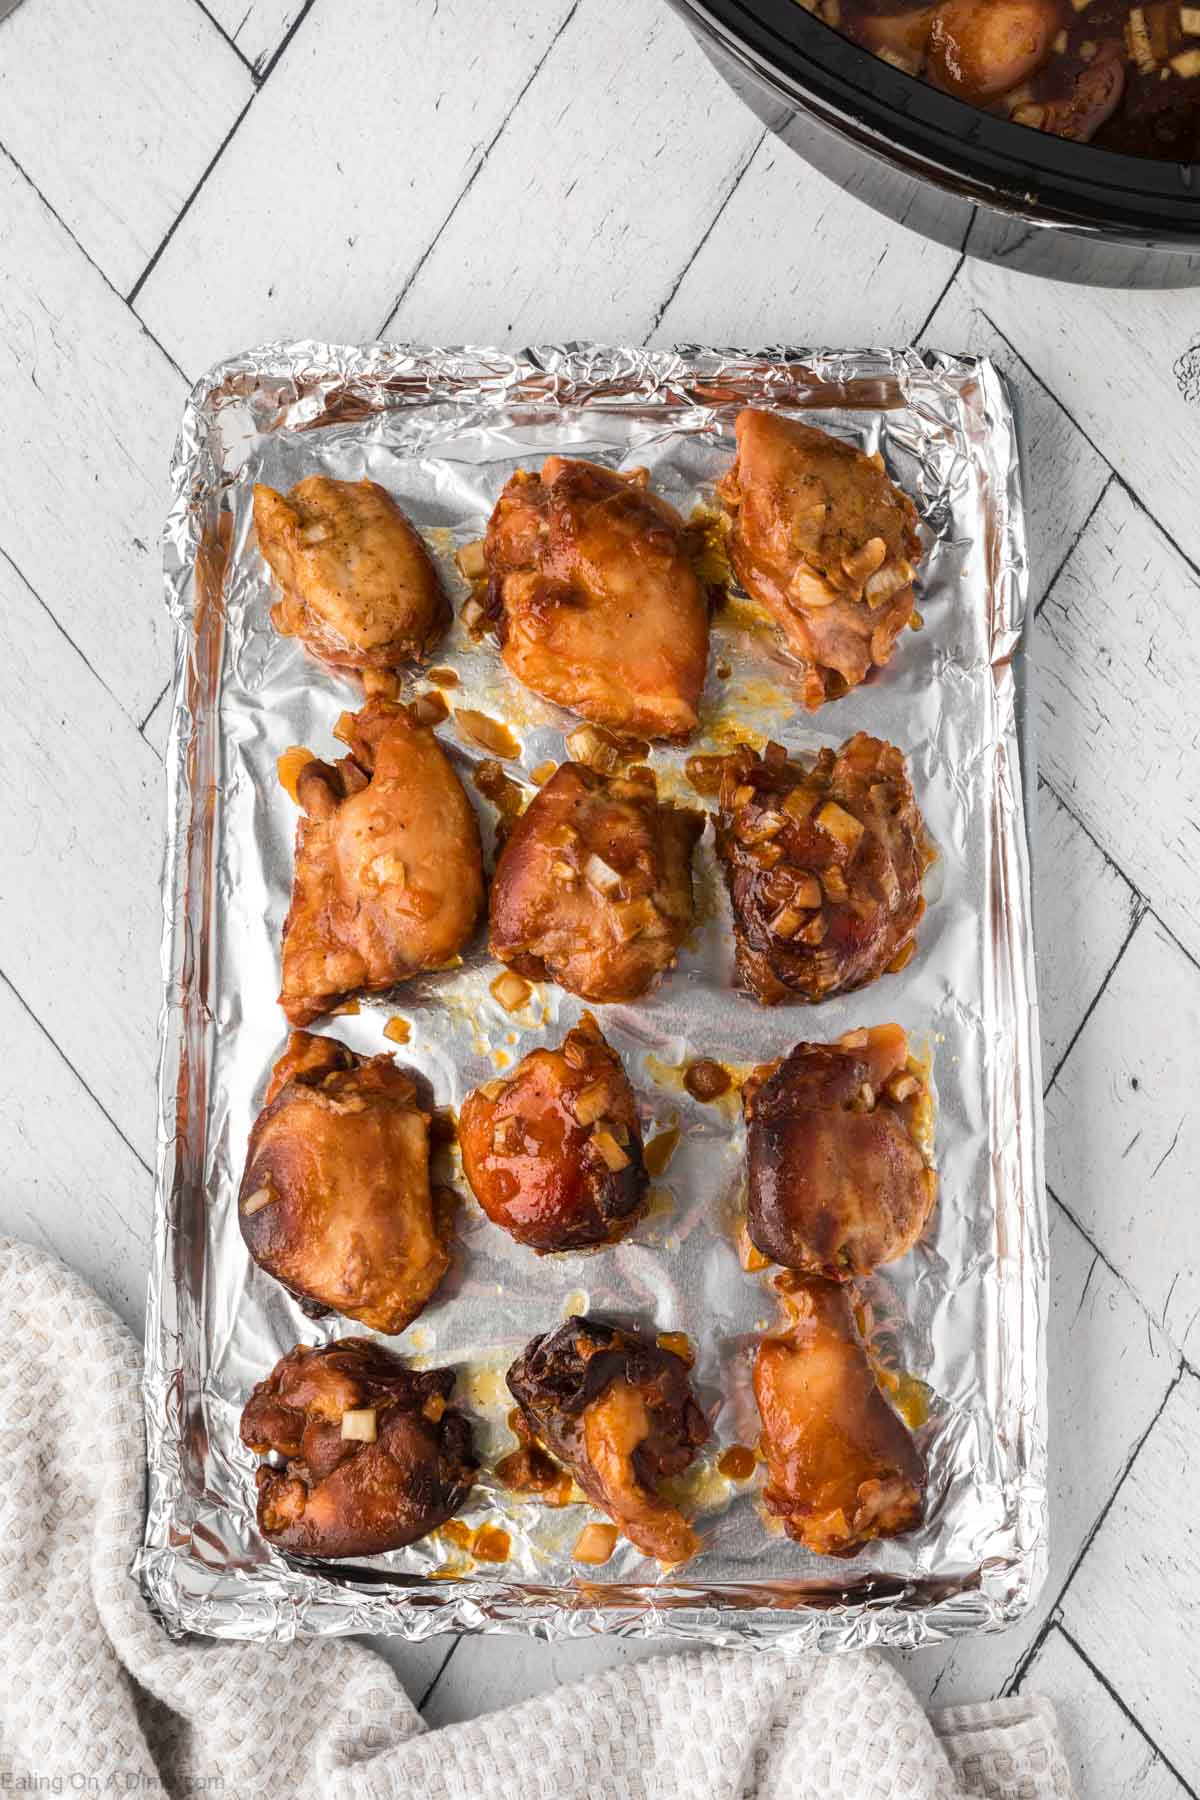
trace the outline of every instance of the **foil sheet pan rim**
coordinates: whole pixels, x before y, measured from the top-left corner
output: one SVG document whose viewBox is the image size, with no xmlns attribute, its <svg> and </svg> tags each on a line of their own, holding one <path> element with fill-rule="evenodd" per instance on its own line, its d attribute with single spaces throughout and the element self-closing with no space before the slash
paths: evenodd
<svg viewBox="0 0 1200 1800">
<path fill-rule="evenodd" d="M 987 359 L 924 352 L 713 349 L 690 345 L 650 352 L 571 344 L 508 352 L 468 347 L 439 350 L 377 344 L 360 348 L 308 342 L 264 346 L 218 364 L 195 384 L 186 403 L 171 469 L 173 499 L 163 540 L 167 603 L 177 628 L 172 723 L 167 755 L 168 825 L 164 868 L 158 1182 L 148 1300 L 145 1374 L 149 1499 L 145 1541 L 133 1569 L 168 1631 L 283 1641 L 298 1635 L 385 1631 L 416 1641 L 443 1631 L 525 1631 L 547 1640 L 606 1633 L 791 1652 L 931 1643 L 967 1631 L 1003 1628 L 1032 1606 L 1046 1570 L 1044 1318 L 1046 1263 L 1037 1017 L 1029 955 L 1030 881 L 1015 730 L 1015 656 L 1025 625 L 1025 549 L 1017 442 L 1008 385 Z M 1028 1092 L 1013 1116 L 1015 1139 L 994 1150 L 1017 1176 L 1024 1218 L 1017 1246 L 1021 1321 L 1015 1348 L 1011 1413 L 1020 1445 L 1016 1500 L 1019 1553 L 969 1585 L 925 1603 L 904 1592 L 826 1606 L 691 1604 L 682 1590 L 641 1589 L 636 1600 L 581 1606 L 579 1592 L 480 1580 L 433 1584 L 365 1583 L 307 1569 L 240 1574 L 205 1562 L 203 1525 L 180 1529 L 178 1508 L 185 1496 L 181 1435 L 186 1330 L 177 1281 L 182 1254 L 172 1204 L 183 1174 L 189 1051 L 182 1013 L 205 947 L 188 914 L 188 860 L 199 852 L 194 801 L 205 772 L 197 763 L 200 678 L 193 651 L 204 510 L 218 502 L 224 475 L 211 441 L 219 407 L 273 385 L 294 405 L 298 394 L 343 390 L 391 407 L 453 396 L 476 401 L 516 389 L 575 403 L 669 400 L 688 385 L 721 383 L 733 395 L 747 382 L 763 397 L 849 381 L 905 382 L 918 397 L 923 383 L 977 384 L 992 497 L 993 557 L 992 669 L 997 755 L 993 778 L 995 881 L 1008 898 L 1005 935 L 993 974 L 1011 1002 Z"/>
</svg>

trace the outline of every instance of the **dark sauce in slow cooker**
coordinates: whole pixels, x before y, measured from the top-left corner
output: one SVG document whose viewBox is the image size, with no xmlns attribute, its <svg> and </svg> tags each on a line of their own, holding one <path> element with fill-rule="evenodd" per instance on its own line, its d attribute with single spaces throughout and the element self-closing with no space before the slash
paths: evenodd
<svg viewBox="0 0 1200 1800">
<path fill-rule="evenodd" d="M 898 67 L 1013 122 L 1124 153 L 1188 163 L 1200 160 L 1200 0 L 1156 0 L 1137 7 L 1124 0 L 941 0 L 938 5 L 915 6 L 902 0 L 799 0 L 829 24 Z"/>
</svg>

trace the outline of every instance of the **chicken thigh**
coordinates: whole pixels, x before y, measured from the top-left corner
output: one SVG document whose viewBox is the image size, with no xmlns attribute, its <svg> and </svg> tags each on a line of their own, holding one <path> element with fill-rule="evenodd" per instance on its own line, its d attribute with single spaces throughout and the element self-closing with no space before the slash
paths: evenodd
<svg viewBox="0 0 1200 1800">
<path fill-rule="evenodd" d="M 901 1534 L 918 1526 L 923 1510 L 924 1464 L 909 1432 L 883 1396 L 855 1321 L 851 1297 L 844 1286 L 813 1277 L 791 1276 L 787 1300 L 794 1319 L 785 1333 L 764 1338 L 756 1351 L 753 1382 L 762 1424 L 769 1479 L 762 1498 L 770 1511 L 782 1518 L 788 1535 L 818 1555 L 851 1556 L 872 1539 Z"/>
<path fill-rule="evenodd" d="M 633 1333 L 594 1319 L 571 1317 L 551 1333 L 533 1339 L 507 1373 L 507 1383 L 533 1435 L 570 1468 L 580 1486 L 642 1553 L 669 1565 L 683 1562 L 699 1548 L 697 1535 L 679 1510 L 656 1492 L 655 1482 L 684 1471 L 709 1436 L 707 1423 L 692 1394 L 686 1363 L 678 1355 Z"/>
<path fill-rule="evenodd" d="M 387 491 L 369 480 L 350 482 L 313 474 L 300 482 L 286 496 L 261 483 L 254 488 L 254 516 L 259 548 L 284 592 L 270 615 L 280 635 L 299 637 L 314 656 L 335 667 L 353 671 L 389 671 L 419 660 L 433 648 L 449 621 L 449 607 L 432 559 L 421 537 Z"/>
<path fill-rule="evenodd" d="M 906 1033 L 895 1024 L 851 1032 L 835 1044 L 801 1043 L 779 1062 L 757 1072 L 742 1090 L 748 1141 L 748 1232 L 754 1247 L 777 1264 L 838 1280 L 863 1275 L 906 1254 L 918 1239 L 934 1203 L 937 1181 L 922 1152 L 930 1133 L 931 1100 L 923 1072 L 909 1057 Z"/>
<path fill-rule="evenodd" d="M 519 1241 L 541 1252 L 574 1250 L 615 1243 L 628 1232 L 644 1212 L 648 1187 L 636 1101 L 625 1070 L 591 1015 L 586 1012 L 558 1050 L 536 1049 L 528 1054 L 511 1076 L 490 1081 L 467 1096 L 460 1111 L 459 1138 L 467 1179 L 486 1215 Z"/>
<path fill-rule="evenodd" d="M 585 461 L 550 456 L 538 474 L 519 471 L 508 482 L 495 507 L 486 533 L 487 614 L 495 627 L 506 667 L 532 691 L 597 723 L 643 737 L 683 739 L 695 729 L 708 656 L 709 601 L 688 554 L 683 521 L 669 504 L 644 489 L 644 472 L 622 475 Z"/>
<path fill-rule="evenodd" d="M 746 408 L 736 419 L 737 460 L 717 490 L 734 516 L 728 551 L 733 568 L 745 591 L 765 605 L 782 628 L 790 647 L 807 665 L 804 700 L 812 709 L 860 684 L 875 666 L 885 665 L 914 608 L 912 581 L 920 554 L 914 505 L 888 478 L 880 457 L 867 455 L 827 433 L 781 415 Z"/>
<path fill-rule="evenodd" d="M 928 49 L 928 72 L 940 86 L 973 102 L 988 101 L 1027 82 L 1050 57 L 1053 39 L 1070 14 L 1063 0 L 943 0 L 933 14 Z"/>
<path fill-rule="evenodd" d="M 766 1005 L 793 998 L 814 1002 L 864 985 L 908 960 L 923 911 L 922 878 L 933 856 L 899 749 L 859 732 L 836 752 L 823 748 L 811 769 L 789 760 L 783 747 L 772 743 L 760 757 L 744 746 L 724 760 L 717 820 L 717 846 L 731 896 L 738 968 L 744 986 Z"/>
<path fill-rule="evenodd" d="M 262 1535 L 281 1549 L 313 1557 L 334 1558 L 381 1553 L 411 1544 L 445 1523 L 463 1503 L 473 1484 L 476 1467 L 469 1422 L 463 1413 L 447 1405 L 456 1378 L 449 1368 L 411 1372 L 397 1356 L 368 1338 L 349 1338 L 318 1348 L 297 1345 L 254 1390 L 242 1414 L 241 1440 L 256 1453 L 286 1458 L 284 1469 L 263 1465 L 257 1472 L 257 1520 Z"/>
<path fill-rule="evenodd" d="M 385 993 L 418 972 L 443 966 L 471 939 L 485 898 L 478 822 L 461 782 L 429 728 L 416 723 L 404 708 L 377 698 L 344 721 L 352 754 L 333 765 L 314 759 L 298 773 L 297 792 L 304 814 L 297 831 L 293 896 L 283 935 L 281 1004 L 290 1024 L 304 1026 L 357 993 Z"/>
<path fill-rule="evenodd" d="M 658 801 L 654 776 L 647 768 L 624 777 L 608 777 L 582 764 L 566 763 L 540 789 L 511 832 L 498 861 L 491 891 L 490 946 L 492 954 L 530 979 L 551 979 L 587 1000 L 603 1002 L 636 999 L 670 966 L 692 921 L 691 854 L 704 826 L 704 814 Z"/>
<path fill-rule="evenodd" d="M 418 1315 L 449 1267 L 449 1205 L 431 1193 L 429 1170 L 429 1116 L 418 1108 L 413 1083 L 397 1069 L 390 1054 L 364 1059 L 334 1040 L 296 1031 L 273 1072 L 264 1107 L 252 1128 L 239 1196 L 239 1222 L 249 1254 L 316 1318 L 332 1310 L 380 1332 L 399 1333 Z"/>
</svg>

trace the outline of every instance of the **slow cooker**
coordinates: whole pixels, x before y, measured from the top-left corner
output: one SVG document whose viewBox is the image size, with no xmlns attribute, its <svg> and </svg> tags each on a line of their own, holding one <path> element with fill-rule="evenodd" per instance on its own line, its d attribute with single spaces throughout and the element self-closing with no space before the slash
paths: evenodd
<svg viewBox="0 0 1200 1800">
<path fill-rule="evenodd" d="M 953 248 L 1026 272 L 1094 285 L 1159 288 L 1200 286 L 1200 166 L 1126 155 L 1064 140 L 984 112 L 901 71 L 844 38 L 793 0 L 673 0 L 720 71 L 763 121 L 813 166 L 883 214 Z"/>
</svg>

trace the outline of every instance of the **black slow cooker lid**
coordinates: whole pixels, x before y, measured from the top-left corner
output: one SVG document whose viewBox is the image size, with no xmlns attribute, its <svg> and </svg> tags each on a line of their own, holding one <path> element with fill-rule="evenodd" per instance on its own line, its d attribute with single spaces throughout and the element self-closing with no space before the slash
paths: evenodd
<svg viewBox="0 0 1200 1800">
<path fill-rule="evenodd" d="M 987 113 L 913 78 L 841 36 L 794 0 L 675 0 L 744 64 L 750 66 L 783 98 L 814 112 L 870 148 L 949 188 L 1032 219 L 1157 241 L 1169 239 L 1200 245 L 1200 165 L 1130 156 L 1067 141 Z"/>
</svg>

